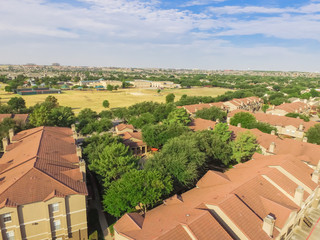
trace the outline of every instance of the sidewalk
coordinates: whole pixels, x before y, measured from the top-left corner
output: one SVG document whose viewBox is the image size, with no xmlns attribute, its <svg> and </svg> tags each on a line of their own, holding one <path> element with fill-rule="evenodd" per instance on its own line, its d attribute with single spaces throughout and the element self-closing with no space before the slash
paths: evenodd
<svg viewBox="0 0 320 240">
<path fill-rule="evenodd" d="M 90 175 L 92 186 L 92 188 L 94 196 L 94 200 L 91 200 L 91 206 L 92 208 L 96 208 L 98 210 L 100 226 L 101 226 L 101 230 L 103 231 L 104 239 L 108 240 L 112 240 L 114 239 L 109 232 L 108 228 L 108 224 L 105 217 L 101 204 L 100 197 L 98 192 L 96 180 Z"/>
</svg>

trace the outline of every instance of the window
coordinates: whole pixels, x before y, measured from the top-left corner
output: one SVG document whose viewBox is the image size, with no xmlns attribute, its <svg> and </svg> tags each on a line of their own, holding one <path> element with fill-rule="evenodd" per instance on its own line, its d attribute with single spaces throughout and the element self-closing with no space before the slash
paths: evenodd
<svg viewBox="0 0 320 240">
<path fill-rule="evenodd" d="M 14 236 L 14 231 L 8 231 L 7 233 L 6 231 L 6 236 L 7 240 L 14 240 L 15 239 Z"/>
<path fill-rule="evenodd" d="M 52 213 L 53 212 L 58 212 L 59 210 L 59 203 L 55 203 L 51 204 Z"/>
<path fill-rule="evenodd" d="M 58 230 L 61 229 L 61 221 L 59 220 L 57 220 L 53 222 L 54 228 L 54 230 Z"/>
<path fill-rule="evenodd" d="M 3 216 L 3 221 L 4 223 L 9 222 L 11 222 L 11 214 L 9 213 L 5 214 Z"/>
</svg>

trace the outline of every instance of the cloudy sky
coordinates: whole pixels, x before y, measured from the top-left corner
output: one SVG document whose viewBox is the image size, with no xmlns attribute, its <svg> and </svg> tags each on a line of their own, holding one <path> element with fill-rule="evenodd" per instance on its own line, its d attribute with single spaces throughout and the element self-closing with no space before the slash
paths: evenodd
<svg viewBox="0 0 320 240">
<path fill-rule="evenodd" d="M 27 63 L 46 64 L 57 62 L 63 65 L 94 66 L 144 67 L 219 69 L 230 69 L 320 71 L 320 0 L 253 0 L 249 1 L 239 0 L 168 0 L 0 0 L 0 64 L 23 64 Z"/>
</svg>

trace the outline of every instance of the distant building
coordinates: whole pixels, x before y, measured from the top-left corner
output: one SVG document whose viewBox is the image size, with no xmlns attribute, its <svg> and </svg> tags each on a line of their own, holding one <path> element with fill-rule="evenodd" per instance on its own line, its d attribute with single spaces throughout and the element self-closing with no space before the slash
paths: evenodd
<svg viewBox="0 0 320 240">
<path fill-rule="evenodd" d="M 162 89 L 167 88 L 171 89 L 176 88 L 181 88 L 181 86 L 180 84 L 176 84 L 172 82 L 168 81 L 158 81 L 140 80 L 136 80 L 129 82 L 136 88 L 151 88 Z"/>
<path fill-rule="evenodd" d="M 303 139 L 304 135 L 305 131 L 306 132 L 318 122 L 312 121 L 306 122 L 302 119 L 276 115 L 261 113 L 252 113 L 252 114 L 256 119 L 256 120 L 260 122 L 267 123 L 275 127 L 276 127 L 278 134 L 283 135 L 284 135 L 296 138 Z M 240 110 L 237 110 L 233 111 L 228 114 L 228 118 L 232 117 L 236 114 L 240 112 L 245 112 L 247 111 Z"/>
<path fill-rule="evenodd" d="M 308 104 L 301 102 L 295 102 L 291 103 L 284 103 L 278 106 L 274 106 L 270 109 L 267 110 L 266 113 L 269 114 L 281 116 L 285 116 L 286 114 L 291 113 L 307 114 L 309 113 L 311 108 L 310 108 Z"/>
<path fill-rule="evenodd" d="M 129 147 L 133 154 L 138 155 L 142 155 L 146 154 L 149 150 L 149 149 L 147 145 L 143 140 L 141 132 L 135 130 L 133 126 L 134 125 L 126 124 L 120 124 L 115 127 L 116 134 L 121 137 L 123 138 L 123 143 L 127 146 Z"/>
<path fill-rule="evenodd" d="M 24 125 L 28 122 L 29 114 L 0 114 L 0 123 L 6 118 L 10 118 L 14 120 L 15 120 L 18 125 Z"/>
<path fill-rule="evenodd" d="M 60 94 L 61 92 L 61 90 L 59 89 L 41 88 L 34 88 L 36 89 L 28 88 L 25 88 L 21 89 L 16 89 L 15 92 L 20 95 L 29 95 L 46 94 Z"/>
</svg>

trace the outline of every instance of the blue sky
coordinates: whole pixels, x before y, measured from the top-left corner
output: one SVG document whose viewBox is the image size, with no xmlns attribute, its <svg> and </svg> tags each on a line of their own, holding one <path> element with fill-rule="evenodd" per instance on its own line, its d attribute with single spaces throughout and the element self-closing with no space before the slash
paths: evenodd
<svg viewBox="0 0 320 240">
<path fill-rule="evenodd" d="M 0 64 L 23 64 L 27 63 L 48 64 L 59 61 L 62 65 L 95 66 L 143 67 L 210 69 L 217 69 L 307 71 L 320 71 L 320 0 L 258 0 L 254 1 L 232 0 L 179 0 L 175 1 L 161 0 L 25 0 L 0 0 Z"/>
</svg>

